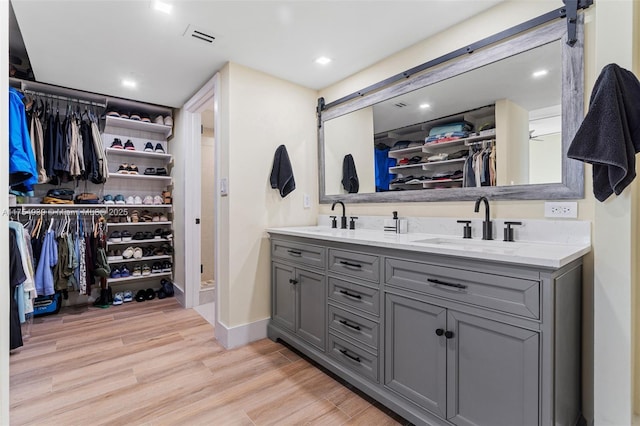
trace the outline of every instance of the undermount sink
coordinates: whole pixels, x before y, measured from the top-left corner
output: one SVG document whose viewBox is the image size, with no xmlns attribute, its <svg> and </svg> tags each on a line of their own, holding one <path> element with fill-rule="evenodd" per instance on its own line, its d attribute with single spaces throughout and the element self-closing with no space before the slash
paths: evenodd
<svg viewBox="0 0 640 426">
<path fill-rule="evenodd" d="M 412 241 L 412 243 L 434 245 L 472 251 L 490 252 L 497 253 L 502 253 L 506 254 L 515 253 L 519 248 L 523 247 L 523 243 L 513 242 L 506 242 L 498 240 L 478 240 L 457 238 L 437 237 L 430 238 Z"/>
</svg>

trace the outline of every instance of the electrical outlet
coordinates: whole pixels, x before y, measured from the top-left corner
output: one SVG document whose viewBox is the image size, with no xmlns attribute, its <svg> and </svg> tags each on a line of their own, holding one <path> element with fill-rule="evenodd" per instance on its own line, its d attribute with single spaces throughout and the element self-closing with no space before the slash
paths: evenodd
<svg viewBox="0 0 640 426">
<path fill-rule="evenodd" d="M 307 193 L 303 194 L 303 207 L 304 209 L 308 209 L 311 207 L 311 203 L 309 194 L 305 194 Z"/>
<path fill-rule="evenodd" d="M 577 202 L 545 202 L 545 217 L 562 218 L 577 218 Z"/>
</svg>

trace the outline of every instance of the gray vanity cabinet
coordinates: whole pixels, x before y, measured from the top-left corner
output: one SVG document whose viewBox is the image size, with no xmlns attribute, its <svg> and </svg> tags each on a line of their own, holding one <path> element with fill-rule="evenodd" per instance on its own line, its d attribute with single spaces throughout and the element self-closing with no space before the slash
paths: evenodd
<svg viewBox="0 0 640 426">
<path fill-rule="evenodd" d="M 269 338 L 283 340 L 349 383 L 417 425 L 498 426 L 574 425 L 580 418 L 581 376 L 580 333 L 582 262 L 578 259 L 556 269 L 337 242 L 281 235 L 272 238 L 273 304 L 272 319 L 268 326 Z"/>
<path fill-rule="evenodd" d="M 272 262 L 272 320 L 310 344 L 324 351 L 326 339 L 326 278 L 322 270 L 315 270 L 307 265 L 325 265 L 324 248 L 307 245 L 295 244 L 281 244 L 275 241 L 272 245 L 272 253 L 276 252 L 274 258 L 280 256 L 283 260 Z"/>
</svg>

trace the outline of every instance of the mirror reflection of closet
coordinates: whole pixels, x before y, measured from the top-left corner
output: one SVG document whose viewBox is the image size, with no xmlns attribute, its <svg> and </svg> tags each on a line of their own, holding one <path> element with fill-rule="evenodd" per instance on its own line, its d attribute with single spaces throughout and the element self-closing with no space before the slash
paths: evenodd
<svg viewBox="0 0 640 426">
<path fill-rule="evenodd" d="M 329 202 L 338 199 L 354 202 L 416 201 L 470 199 L 482 194 L 507 199 L 574 198 L 583 192 L 580 166 L 565 158 L 564 153 L 582 117 L 582 43 L 572 47 L 566 45 L 566 23 L 558 21 L 505 41 L 489 48 L 425 71 L 413 80 L 400 81 L 371 94 L 327 108 L 322 114 L 322 126 L 319 132 L 320 154 L 321 202 Z M 460 179 L 446 184 L 427 182 L 435 176 L 460 171 L 464 160 L 433 163 L 428 158 L 438 159 L 438 153 L 450 154 L 466 149 L 472 154 L 476 148 L 493 144 L 495 159 L 495 180 L 493 187 L 466 187 Z M 450 123 L 468 123 L 472 126 L 465 140 L 441 145 L 425 143 L 433 130 Z M 389 168 L 391 184 L 387 191 L 376 188 L 375 147 L 390 149 L 389 157 L 397 162 Z M 361 188 L 358 194 L 346 194 L 341 184 L 343 159 L 346 154 L 353 154 Z M 415 178 L 412 185 L 401 181 L 406 176 Z M 447 191 L 433 191 L 432 188 L 447 188 Z"/>
</svg>

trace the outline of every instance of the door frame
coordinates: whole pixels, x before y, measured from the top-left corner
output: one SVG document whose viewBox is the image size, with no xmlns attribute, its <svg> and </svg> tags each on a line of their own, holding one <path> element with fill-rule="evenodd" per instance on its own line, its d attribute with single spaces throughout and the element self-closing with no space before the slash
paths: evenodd
<svg viewBox="0 0 640 426">
<path fill-rule="evenodd" d="M 186 168 L 184 179 L 185 187 L 185 254 L 185 308 L 191 308 L 199 305 L 201 274 L 200 270 L 201 260 L 201 226 L 195 222 L 201 217 L 201 112 L 212 105 L 214 113 L 214 127 L 217 135 L 220 127 L 220 120 L 218 106 L 220 75 L 216 73 L 193 97 L 186 102 L 182 109 L 182 123 L 186 126 L 183 130 Z M 215 329 L 219 330 L 219 287 L 220 283 L 219 274 L 219 220 L 218 207 L 220 203 L 220 193 L 216 190 L 214 194 L 214 261 L 215 297 Z M 220 176 L 219 157 L 219 142 L 217 137 L 214 137 L 214 187 L 218 189 Z"/>
</svg>

